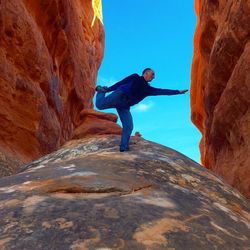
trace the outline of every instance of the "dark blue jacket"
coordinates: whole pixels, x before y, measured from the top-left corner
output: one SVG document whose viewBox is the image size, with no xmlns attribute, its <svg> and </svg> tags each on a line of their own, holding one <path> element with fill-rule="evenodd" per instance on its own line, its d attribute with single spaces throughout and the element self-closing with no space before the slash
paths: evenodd
<svg viewBox="0 0 250 250">
<path fill-rule="evenodd" d="M 107 93 L 118 89 L 121 89 L 127 96 L 130 107 L 138 103 L 146 97 L 148 96 L 163 95 L 175 95 L 180 94 L 180 90 L 175 90 L 163 89 L 151 87 L 147 81 L 145 80 L 143 76 L 139 76 L 138 74 L 133 74 L 118 82 L 107 89 Z"/>
</svg>

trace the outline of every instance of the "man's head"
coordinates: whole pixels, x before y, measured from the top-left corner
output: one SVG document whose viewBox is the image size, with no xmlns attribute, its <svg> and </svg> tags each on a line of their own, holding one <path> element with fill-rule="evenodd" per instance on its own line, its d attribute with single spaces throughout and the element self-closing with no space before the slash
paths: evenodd
<svg viewBox="0 0 250 250">
<path fill-rule="evenodd" d="M 143 70 L 142 75 L 147 82 L 149 82 L 153 80 L 155 76 L 155 75 L 154 71 L 150 68 L 147 68 Z"/>
</svg>

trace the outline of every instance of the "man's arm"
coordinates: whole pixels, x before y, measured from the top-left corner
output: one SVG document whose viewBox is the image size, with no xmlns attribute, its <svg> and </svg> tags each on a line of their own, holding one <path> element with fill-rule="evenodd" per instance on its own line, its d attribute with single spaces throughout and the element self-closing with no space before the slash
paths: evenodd
<svg viewBox="0 0 250 250">
<path fill-rule="evenodd" d="M 116 83 L 110 87 L 107 88 L 106 92 L 110 92 L 115 90 L 122 85 L 126 84 L 133 80 L 137 75 L 138 74 L 133 74 Z"/>
<path fill-rule="evenodd" d="M 149 86 L 148 90 L 148 94 L 149 96 L 164 95 L 174 95 L 183 94 L 187 92 L 189 90 L 176 90 L 164 89 L 156 88 Z"/>
</svg>

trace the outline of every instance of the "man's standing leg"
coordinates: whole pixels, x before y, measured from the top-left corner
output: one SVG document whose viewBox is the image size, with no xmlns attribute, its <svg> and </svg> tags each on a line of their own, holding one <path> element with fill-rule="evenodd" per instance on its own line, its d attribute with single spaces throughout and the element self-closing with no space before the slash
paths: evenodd
<svg viewBox="0 0 250 250">
<path fill-rule="evenodd" d="M 133 128 L 133 121 L 131 113 L 129 108 L 117 108 L 117 111 L 119 115 L 120 119 L 122 123 L 122 128 L 123 126 L 121 139 L 120 150 L 121 152 L 130 150 L 129 149 L 129 141 Z"/>
</svg>

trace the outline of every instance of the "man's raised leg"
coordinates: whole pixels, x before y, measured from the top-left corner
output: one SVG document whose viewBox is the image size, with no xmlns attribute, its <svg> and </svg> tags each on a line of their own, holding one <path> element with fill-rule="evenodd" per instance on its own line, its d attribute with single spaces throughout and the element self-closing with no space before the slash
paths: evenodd
<svg viewBox="0 0 250 250">
<path fill-rule="evenodd" d="M 106 96 L 104 95 L 107 93 L 100 91 L 98 91 L 96 97 L 96 107 L 101 110 L 111 108 L 116 108 L 120 104 L 122 96 L 123 96 L 123 92 L 119 90 L 117 90 Z"/>
</svg>

